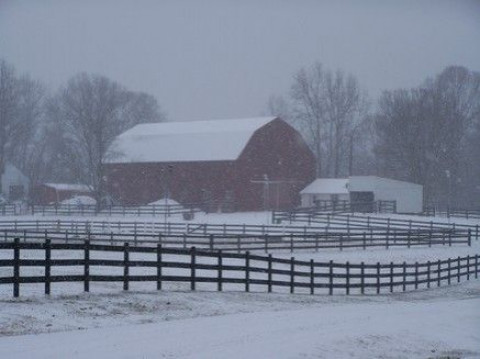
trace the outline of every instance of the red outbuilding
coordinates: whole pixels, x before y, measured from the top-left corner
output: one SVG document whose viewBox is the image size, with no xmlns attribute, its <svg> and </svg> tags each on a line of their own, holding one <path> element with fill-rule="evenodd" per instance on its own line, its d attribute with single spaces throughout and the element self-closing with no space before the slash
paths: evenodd
<svg viewBox="0 0 480 359">
<path fill-rule="evenodd" d="M 75 196 L 92 196 L 92 191 L 87 185 L 79 184 L 50 183 L 45 183 L 39 185 L 35 187 L 32 196 L 33 200 L 35 204 L 42 205 L 57 204 L 67 199 L 71 198 Z"/>
<path fill-rule="evenodd" d="M 314 179 L 314 156 L 300 134 L 291 126 L 279 118 L 272 117 L 246 119 L 140 124 L 118 136 L 110 150 L 111 155 L 106 165 L 107 171 L 107 186 L 113 199 L 122 205 L 141 205 L 156 201 L 167 196 L 182 204 L 199 203 L 210 203 L 209 210 L 234 211 L 252 211 L 265 209 L 287 209 L 298 205 L 300 201 L 299 191 Z"/>
</svg>

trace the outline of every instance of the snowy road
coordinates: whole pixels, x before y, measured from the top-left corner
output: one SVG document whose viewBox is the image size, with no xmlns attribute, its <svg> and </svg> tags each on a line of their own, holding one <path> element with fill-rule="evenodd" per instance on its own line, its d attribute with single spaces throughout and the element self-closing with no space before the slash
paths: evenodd
<svg viewBox="0 0 480 359">
<path fill-rule="evenodd" d="M 307 308 L 270 312 L 248 313 L 186 319 L 154 323 L 26 336 L 4 337 L 0 339 L 0 358 L 116 358 L 334 358 L 437 358 L 448 355 L 457 355 L 463 358 L 480 358 L 480 299 L 450 299 L 442 301 L 403 302 L 399 301 L 387 303 L 369 302 L 334 304 L 320 304 Z"/>
</svg>

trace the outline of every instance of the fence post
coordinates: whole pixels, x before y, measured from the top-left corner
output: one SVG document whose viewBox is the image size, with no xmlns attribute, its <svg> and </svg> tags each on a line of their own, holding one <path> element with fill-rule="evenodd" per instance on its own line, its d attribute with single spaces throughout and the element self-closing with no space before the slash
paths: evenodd
<svg viewBox="0 0 480 359">
<path fill-rule="evenodd" d="M 447 270 L 448 276 L 448 285 L 452 284 L 451 283 L 451 260 L 452 259 L 448 258 L 448 263 L 447 261 L 448 267 L 448 272 Z"/>
<path fill-rule="evenodd" d="M 479 225 L 477 225 L 479 224 L 475 225 L 475 239 L 478 240 L 479 238 Z"/>
<path fill-rule="evenodd" d="M 377 287 L 376 285 L 377 294 L 380 294 L 380 264 L 378 261 L 376 266 L 377 272 Z"/>
<path fill-rule="evenodd" d="M 477 280 L 478 276 L 478 259 L 479 255 L 477 255 L 479 254 L 475 255 L 475 277 Z"/>
<path fill-rule="evenodd" d="M 427 288 L 430 288 L 431 276 L 431 262 L 429 261 L 427 261 Z"/>
<path fill-rule="evenodd" d="M 330 260 L 329 265 L 329 295 L 332 295 L 333 293 L 333 260 Z"/>
<path fill-rule="evenodd" d="M 437 277 L 437 286 L 438 288 L 441 284 L 441 262 L 442 261 L 438 260 L 437 265 L 437 272 L 438 270 Z"/>
<path fill-rule="evenodd" d="M 350 293 L 350 264 L 348 260 L 346 263 L 346 294 L 349 295 Z"/>
<path fill-rule="evenodd" d="M 196 271 L 195 273 L 196 265 L 196 249 L 194 245 L 192 248 L 191 246 L 191 262 L 190 266 L 191 270 L 191 290 L 194 291 L 195 291 Z"/>
<path fill-rule="evenodd" d="M 162 288 L 162 246 L 161 244 L 157 244 L 157 290 L 161 290 Z"/>
<path fill-rule="evenodd" d="M 418 262 L 415 262 L 415 289 L 418 289 Z"/>
<path fill-rule="evenodd" d="M 222 286 L 223 282 L 222 284 L 223 272 L 222 273 L 223 268 L 222 253 L 222 252 L 220 249 L 218 252 L 218 270 L 217 287 L 218 291 L 222 291 L 223 287 Z"/>
<path fill-rule="evenodd" d="M 265 253 L 268 253 L 268 240 L 269 236 L 268 233 L 264 236 L 265 248 Z"/>
<path fill-rule="evenodd" d="M 124 265 L 123 284 L 123 290 L 128 291 L 129 289 L 129 244 L 130 243 L 126 242 L 124 244 Z"/>
<path fill-rule="evenodd" d="M 290 270 L 290 293 L 293 294 L 294 292 L 294 264 L 295 258 L 293 257 L 291 257 Z"/>
<path fill-rule="evenodd" d="M 393 262 L 390 262 L 390 293 L 393 293 L 394 281 L 394 266 Z"/>
<path fill-rule="evenodd" d="M 46 295 L 50 295 L 50 290 L 51 262 L 51 252 L 50 239 L 47 239 L 44 246 L 45 250 L 45 293 Z"/>
<path fill-rule="evenodd" d="M 360 283 L 361 289 L 361 294 L 364 294 L 365 292 L 365 266 L 363 261 L 361 262 L 360 271 L 361 271 L 360 274 L 361 285 Z"/>
<path fill-rule="evenodd" d="M 344 236 L 340 235 L 339 240 L 339 245 L 340 251 L 343 251 L 343 237 Z"/>
<path fill-rule="evenodd" d="M 84 290 L 85 292 L 89 292 L 90 271 L 89 265 L 90 266 L 89 260 L 90 262 L 90 247 L 89 249 L 90 244 L 89 240 L 85 240 L 84 245 Z"/>
<path fill-rule="evenodd" d="M 468 255 L 467 258 L 467 280 L 471 279 L 470 278 L 470 255 Z"/>
<path fill-rule="evenodd" d="M 290 236 L 290 250 L 292 254 L 294 249 L 294 244 L 293 233 L 291 233 Z"/>
<path fill-rule="evenodd" d="M 268 280 L 267 278 L 268 286 L 268 293 L 271 293 L 272 291 L 272 254 L 269 254 L 268 257 L 268 272 L 267 270 L 268 276 Z"/>
<path fill-rule="evenodd" d="M 215 235 L 211 234 L 209 236 L 209 245 L 210 251 L 213 251 L 214 243 L 214 236 Z"/>
<path fill-rule="evenodd" d="M 314 295 L 314 262 L 312 258 L 310 261 L 310 294 Z"/>
<path fill-rule="evenodd" d="M 468 232 L 468 246 L 471 246 L 471 230 L 469 227 Z"/>
<path fill-rule="evenodd" d="M 315 239 L 315 251 L 318 252 L 319 248 L 319 237 L 318 233 L 315 233 L 314 237 Z"/>
<path fill-rule="evenodd" d="M 402 287 L 404 293 L 406 290 L 406 276 L 407 278 L 406 269 L 406 263 L 404 260 L 403 265 L 403 274 L 402 272 L 403 276 Z"/>
<path fill-rule="evenodd" d="M 13 293 L 14 297 L 19 297 L 20 275 L 20 239 L 15 237 L 14 242 L 14 246 L 13 251 L 14 249 L 13 272 Z"/>
<path fill-rule="evenodd" d="M 239 234 L 237 237 L 237 243 L 238 253 L 241 253 L 241 238 Z"/>
<path fill-rule="evenodd" d="M 457 258 L 457 282 L 460 282 L 461 270 L 460 266 L 461 264 L 461 260 L 459 255 Z"/>
<path fill-rule="evenodd" d="M 249 286 L 250 278 L 250 262 L 249 251 L 246 251 L 245 256 L 245 291 L 248 292 L 249 292 L 250 288 Z"/>
</svg>

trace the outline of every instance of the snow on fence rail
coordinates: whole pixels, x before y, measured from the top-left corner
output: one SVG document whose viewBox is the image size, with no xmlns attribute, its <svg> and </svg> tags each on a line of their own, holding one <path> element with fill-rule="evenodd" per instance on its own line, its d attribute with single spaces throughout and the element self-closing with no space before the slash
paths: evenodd
<svg viewBox="0 0 480 359">
<path fill-rule="evenodd" d="M 52 231 L 25 230 L 3 230 L 2 238 L 5 243 L 20 238 L 24 243 L 43 241 L 47 239 L 61 243 L 73 243 L 86 240 L 98 244 L 115 244 L 127 242 L 135 246 L 160 244 L 165 247 L 186 248 L 194 246 L 211 250 L 235 251 L 239 252 L 252 251 L 268 251 L 287 250 L 293 252 L 299 250 L 340 249 L 357 248 L 366 249 L 372 247 L 383 247 L 387 249 L 393 247 L 438 246 L 436 245 L 449 246 L 463 244 L 471 246 L 471 232 L 456 232 L 448 231 L 438 232 L 424 231 L 368 232 L 349 233 L 325 231 L 313 234 L 297 234 L 293 233 L 285 234 L 212 234 L 173 234 L 165 235 L 161 234 L 142 233 L 86 232 Z"/>
<path fill-rule="evenodd" d="M 396 290 L 405 291 L 424 287 L 439 286 L 463 279 L 478 278 L 479 266 L 479 255 L 434 261 L 409 263 L 367 264 L 363 262 L 359 264 L 345 263 L 304 261 L 275 258 L 268 256 L 253 255 L 248 252 L 240 254 L 206 251 L 199 250 L 194 247 L 187 249 L 174 249 L 164 248 L 160 245 L 153 247 L 130 247 L 128 242 L 121 246 L 91 244 L 88 240 L 81 244 L 53 244 L 48 240 L 43 243 L 22 243 L 17 239 L 12 243 L 0 243 L 0 251 L 13 251 L 13 259 L 1 259 L 0 285 L 13 284 L 13 297 L 20 296 L 20 284 L 43 283 L 45 294 L 50 295 L 52 283 L 67 282 L 76 282 L 83 283 L 84 292 L 90 292 L 90 282 L 122 282 L 124 290 L 129 290 L 131 282 L 154 282 L 157 290 L 162 289 L 162 284 L 167 282 L 190 283 L 190 290 L 203 289 L 197 286 L 209 284 L 205 289 L 225 290 L 227 285 L 234 285 L 228 289 L 249 291 L 271 291 L 278 288 L 287 288 L 290 293 L 301 292 L 313 294 L 321 292 L 325 294 L 343 293 L 348 294 L 380 294 L 384 288 L 390 293 Z M 123 274 L 94 274 L 97 268 L 123 268 Z M 27 259 L 22 258 L 21 251 L 41 253 L 41 258 Z M 21 275 L 23 268 L 36 268 L 38 273 Z M 64 253 L 78 252 L 83 255 L 74 258 L 67 258 Z M 52 251 L 63 253 L 61 259 L 52 258 Z M 57 270 L 66 267 L 80 269 L 75 272 L 70 269 L 63 272 Z M 12 275 L 6 277 L 4 268 L 11 268 Z M 120 253 L 123 258 L 111 258 L 112 253 Z M 132 255 L 142 254 L 141 259 L 132 259 Z M 137 269 L 136 274 L 131 273 L 131 269 Z M 91 257 L 92 251 L 96 253 L 95 258 Z M 99 253 L 104 256 L 99 259 Z M 53 275 L 51 269 L 56 269 Z"/>
</svg>

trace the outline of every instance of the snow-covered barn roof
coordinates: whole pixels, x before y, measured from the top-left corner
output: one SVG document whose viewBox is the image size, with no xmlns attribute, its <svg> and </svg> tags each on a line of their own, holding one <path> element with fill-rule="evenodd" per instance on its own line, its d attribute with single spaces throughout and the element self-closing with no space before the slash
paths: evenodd
<svg viewBox="0 0 480 359">
<path fill-rule="evenodd" d="M 306 187 L 299 193 L 304 194 L 347 194 L 349 193 L 348 189 L 348 185 L 349 179 L 325 178 L 318 178 Z"/>
<path fill-rule="evenodd" d="M 45 186 L 52 188 L 58 191 L 68 191 L 85 192 L 89 192 L 91 191 L 89 187 L 89 186 L 81 184 L 75 184 L 55 183 L 44 183 Z"/>
<path fill-rule="evenodd" d="M 137 125 L 117 137 L 110 149 L 109 163 L 152 162 L 208 161 L 236 160 L 240 155 L 255 131 L 272 121 L 277 117 L 260 117 L 258 118 L 181 122 L 153 123 Z"/>
</svg>

